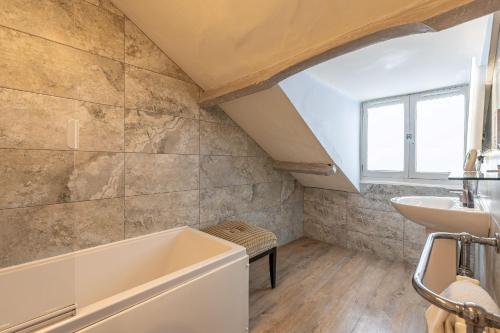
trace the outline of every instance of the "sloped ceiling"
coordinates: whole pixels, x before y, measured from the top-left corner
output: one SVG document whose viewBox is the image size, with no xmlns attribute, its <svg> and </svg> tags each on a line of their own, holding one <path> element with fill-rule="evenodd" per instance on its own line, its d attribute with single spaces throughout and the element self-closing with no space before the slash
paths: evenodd
<svg viewBox="0 0 500 333">
<path fill-rule="evenodd" d="M 337 165 L 337 173 L 332 176 L 320 176 L 296 173 L 291 173 L 304 186 L 342 190 L 352 192 L 358 191 L 359 184 L 354 184 L 346 175 L 340 166 L 336 164 L 304 120 L 279 86 L 275 86 L 269 89 L 225 103 L 221 105 L 225 112 L 241 127 L 275 160 L 304 163 L 333 163 Z"/>
<path fill-rule="evenodd" d="M 210 1 L 200 0 L 167 1 L 149 0 L 113 0 L 113 3 L 123 11 L 199 85 L 205 90 L 213 90 L 232 82 L 265 70 L 269 67 L 315 49 L 321 49 L 326 42 L 334 40 L 348 41 L 356 36 L 368 26 L 373 26 L 373 30 L 384 30 L 384 19 L 391 18 L 390 23 L 395 26 L 409 22 L 408 13 L 415 13 L 423 17 L 441 13 L 471 3 L 471 0 L 379 0 L 375 1 L 359 0 L 255 0 L 251 1 L 217 0 Z M 393 18 L 402 16 L 397 21 Z"/>
</svg>

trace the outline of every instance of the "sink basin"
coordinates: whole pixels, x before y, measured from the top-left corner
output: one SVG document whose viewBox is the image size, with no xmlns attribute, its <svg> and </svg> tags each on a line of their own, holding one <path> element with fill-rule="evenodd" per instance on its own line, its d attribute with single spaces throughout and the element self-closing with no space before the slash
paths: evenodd
<svg viewBox="0 0 500 333">
<path fill-rule="evenodd" d="M 454 232 L 467 232 L 479 236 L 487 236 L 490 228 L 490 215 L 483 208 L 478 200 L 475 201 L 475 208 L 471 208 L 463 207 L 458 197 L 411 196 L 406 197 L 397 197 L 391 199 L 392 205 L 404 216 L 414 222 L 425 226 L 429 232 L 435 231 Z"/>
</svg>

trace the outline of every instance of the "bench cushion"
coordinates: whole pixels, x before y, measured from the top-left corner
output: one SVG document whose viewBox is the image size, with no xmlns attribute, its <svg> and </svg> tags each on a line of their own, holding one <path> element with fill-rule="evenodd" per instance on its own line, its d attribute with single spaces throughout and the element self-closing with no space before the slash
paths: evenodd
<svg viewBox="0 0 500 333">
<path fill-rule="evenodd" d="M 220 238 L 233 242 L 246 248 L 248 256 L 251 258 L 257 255 L 273 248 L 277 246 L 277 238 L 274 233 L 265 229 L 239 221 L 228 221 L 203 229 L 203 231 Z"/>
</svg>

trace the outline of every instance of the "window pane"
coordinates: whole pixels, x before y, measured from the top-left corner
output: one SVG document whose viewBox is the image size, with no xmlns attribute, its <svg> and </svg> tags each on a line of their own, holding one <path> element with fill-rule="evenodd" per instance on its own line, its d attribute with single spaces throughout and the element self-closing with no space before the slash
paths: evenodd
<svg viewBox="0 0 500 333">
<path fill-rule="evenodd" d="M 454 96 L 436 97 L 432 99 L 421 100 L 416 103 L 416 139 L 415 143 L 416 159 L 416 172 L 429 172 L 433 173 L 446 172 L 461 170 L 463 164 L 464 154 L 465 122 L 465 99 L 464 95 L 456 95 Z"/>
<path fill-rule="evenodd" d="M 404 171 L 404 148 L 405 144 L 404 140 L 404 103 L 393 104 L 375 107 L 369 107 L 367 110 L 367 170 L 374 171 Z"/>
</svg>

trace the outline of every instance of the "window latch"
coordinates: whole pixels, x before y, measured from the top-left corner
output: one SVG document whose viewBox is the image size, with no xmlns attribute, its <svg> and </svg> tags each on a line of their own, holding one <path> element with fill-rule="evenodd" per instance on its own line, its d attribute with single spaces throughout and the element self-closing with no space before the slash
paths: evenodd
<svg viewBox="0 0 500 333">
<path fill-rule="evenodd" d="M 406 135 L 406 139 L 408 140 L 412 140 L 413 139 L 413 135 L 411 133 L 407 133 Z"/>
</svg>

